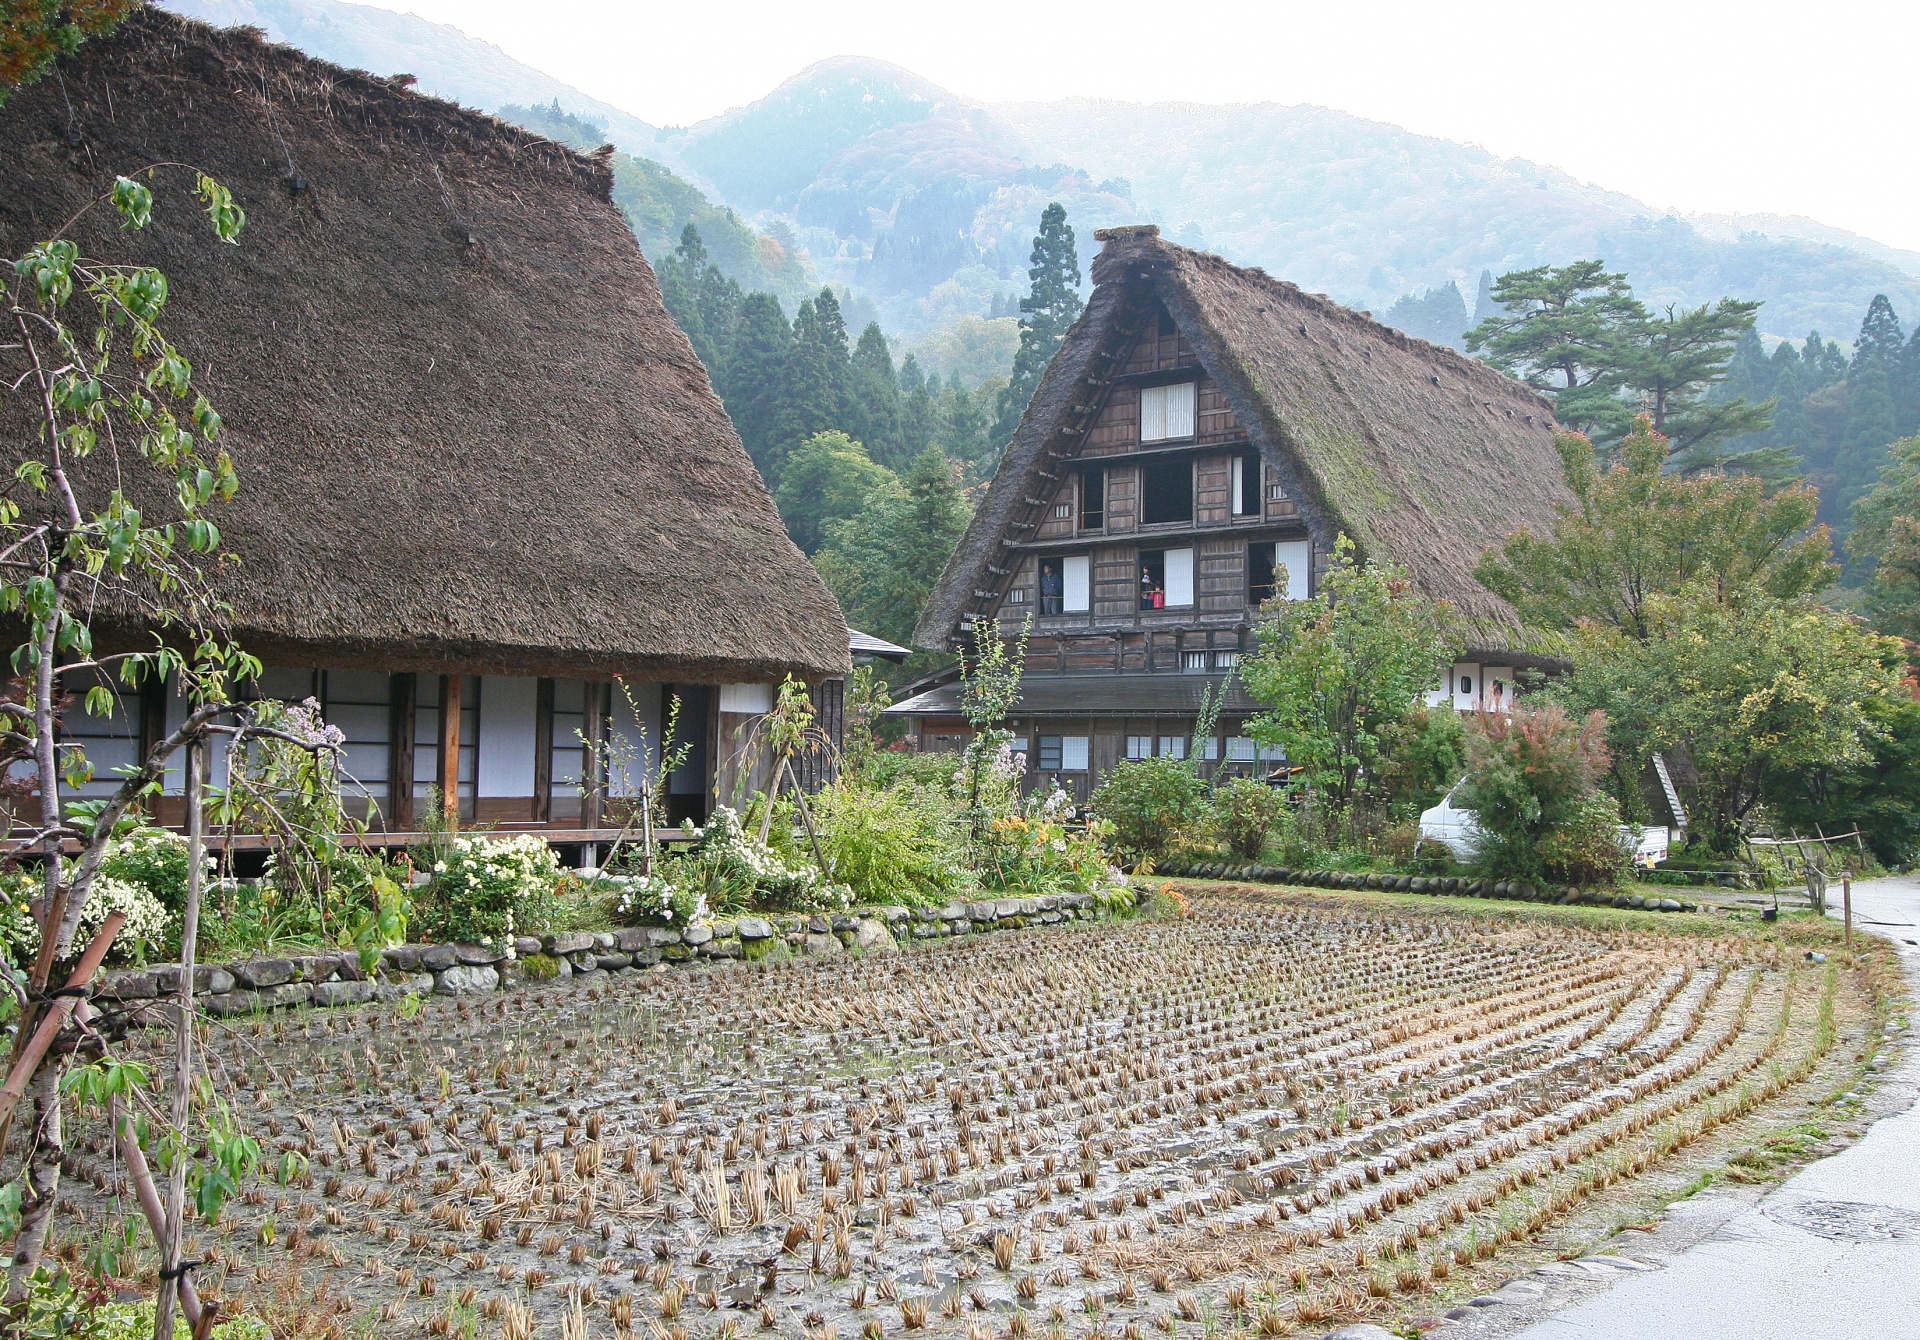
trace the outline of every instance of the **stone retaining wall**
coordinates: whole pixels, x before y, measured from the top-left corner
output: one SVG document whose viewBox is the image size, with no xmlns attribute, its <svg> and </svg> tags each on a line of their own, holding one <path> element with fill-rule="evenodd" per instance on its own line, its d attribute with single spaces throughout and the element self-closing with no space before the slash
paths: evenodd
<svg viewBox="0 0 1920 1340">
<path fill-rule="evenodd" d="M 1216 863 L 1156 866 L 1156 876 L 1222 879 L 1342 889 L 1362 889 L 1481 897 L 1551 904 L 1597 906 L 1650 911 L 1698 911 L 1697 903 L 1659 896 L 1518 882 L 1471 880 L 1465 878 L 1405 876 Z"/>
<path fill-rule="evenodd" d="M 267 958 L 196 968 L 195 986 L 203 1009 L 214 1018 L 301 1005 L 336 1006 L 399 998 L 411 993 L 461 996 L 528 985 L 704 961 L 897 950 L 899 943 L 1103 918 L 1092 896 L 1077 894 L 950 904 L 939 908 L 859 907 L 845 913 L 734 918 L 686 928 L 645 927 L 517 938 L 510 951 L 477 945 L 409 945 L 386 950 L 370 975 L 354 950 Z M 92 997 L 95 1006 L 138 1025 L 169 1011 L 180 981 L 178 965 L 105 972 Z"/>
</svg>

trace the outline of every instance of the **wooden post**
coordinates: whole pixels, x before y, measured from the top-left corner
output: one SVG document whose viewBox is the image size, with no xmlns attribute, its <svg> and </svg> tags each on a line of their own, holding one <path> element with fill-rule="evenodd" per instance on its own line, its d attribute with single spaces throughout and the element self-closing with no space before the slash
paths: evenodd
<svg viewBox="0 0 1920 1340">
<path fill-rule="evenodd" d="M 1850 949 L 1852 941 L 1851 928 L 1851 879 L 1850 872 L 1845 872 L 1842 877 L 1843 889 L 1843 909 L 1846 945 Z"/>
<path fill-rule="evenodd" d="M 551 822 L 553 729 L 554 720 L 555 680 L 541 677 L 537 680 L 534 743 L 534 792 L 531 817 L 534 822 Z"/>
<path fill-rule="evenodd" d="M 389 765 L 388 832 L 410 831 L 414 820 L 413 790 L 415 773 L 417 725 L 416 708 L 417 676 L 412 673 L 390 675 L 390 748 Z"/>
<path fill-rule="evenodd" d="M 457 827 L 459 820 L 459 758 L 461 738 L 463 675 L 441 675 L 440 680 L 439 783 L 444 814 L 449 827 Z"/>
</svg>

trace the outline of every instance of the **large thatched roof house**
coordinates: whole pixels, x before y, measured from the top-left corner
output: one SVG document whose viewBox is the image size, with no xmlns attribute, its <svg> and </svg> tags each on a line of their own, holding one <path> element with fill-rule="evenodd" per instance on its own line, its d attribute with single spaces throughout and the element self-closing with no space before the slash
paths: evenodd
<svg viewBox="0 0 1920 1340">
<path fill-rule="evenodd" d="M 988 629 L 1009 637 L 1033 618 L 1018 718 L 1031 766 L 1082 790 L 1117 759 L 1186 750 L 1201 691 L 1227 683 L 1227 704 L 1208 754 L 1229 771 L 1253 771 L 1260 753 L 1239 727 L 1255 706 L 1226 674 L 1250 645 L 1252 617 L 1265 597 L 1315 591 L 1338 535 L 1350 535 L 1362 554 L 1401 563 L 1428 594 L 1452 601 L 1462 649 L 1447 690 L 1463 708 L 1508 695 L 1515 668 L 1535 662 L 1513 609 L 1471 577 L 1480 553 L 1524 523 L 1545 530 L 1564 491 L 1550 403 L 1488 365 L 1414 338 L 1266 274 L 1163 241 L 1152 225 L 1102 230 L 1090 303 L 1054 358 L 979 509 L 933 594 L 914 639 L 927 650 L 960 648 Z M 966 735 L 952 682 L 936 682 L 897 706 L 927 743 L 956 743 Z"/>
<path fill-rule="evenodd" d="M 214 241 L 185 194 L 161 189 L 152 228 L 122 235 L 108 210 L 81 223 L 78 241 L 96 254 L 151 260 L 172 280 L 167 326 L 223 413 L 242 488 L 217 518 L 241 565 L 220 577 L 242 644 L 267 660 L 269 693 L 319 697 L 348 735 L 354 767 L 391 822 L 433 783 L 457 789 L 464 813 L 489 820 L 592 829 L 598 794 L 580 795 L 581 739 L 633 727 L 619 676 L 657 730 L 663 702 L 678 693 L 694 755 L 673 786 L 688 811 L 701 809 L 734 722 L 765 706 L 770 685 L 790 673 L 815 682 L 849 668 L 848 632 L 836 603 L 794 545 L 612 198 L 608 165 L 493 119 L 410 91 L 407 80 L 336 68 L 243 30 L 222 31 L 145 8 L 112 37 L 90 42 L 0 109 L 0 251 L 16 255 L 124 174 L 157 162 L 192 164 L 230 187 L 250 218 L 238 248 Z M 115 725 L 125 750 L 159 730 L 170 709 L 155 696 Z"/>
</svg>

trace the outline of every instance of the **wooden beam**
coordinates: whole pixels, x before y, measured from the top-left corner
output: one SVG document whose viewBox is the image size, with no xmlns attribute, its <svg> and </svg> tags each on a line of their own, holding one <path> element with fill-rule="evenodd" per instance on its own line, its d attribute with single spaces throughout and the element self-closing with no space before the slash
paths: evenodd
<svg viewBox="0 0 1920 1340">
<path fill-rule="evenodd" d="M 555 687 L 555 679 L 539 678 L 536 691 L 534 750 L 534 793 L 531 817 L 533 821 L 543 823 L 551 821 L 552 783 L 552 763 Z"/>
<path fill-rule="evenodd" d="M 416 759 L 417 710 L 416 705 L 417 676 L 412 673 L 390 675 L 390 737 L 388 827 L 391 832 L 411 829 L 414 819 L 413 791 Z"/>
<path fill-rule="evenodd" d="M 440 679 L 439 783 L 444 813 L 449 826 L 457 826 L 459 818 L 459 755 L 461 742 L 463 677 L 459 675 L 442 675 Z"/>
</svg>

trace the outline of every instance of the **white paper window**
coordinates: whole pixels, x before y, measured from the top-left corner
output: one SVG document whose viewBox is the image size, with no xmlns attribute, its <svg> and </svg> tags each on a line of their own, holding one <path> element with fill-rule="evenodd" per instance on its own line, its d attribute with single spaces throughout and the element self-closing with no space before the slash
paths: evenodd
<svg viewBox="0 0 1920 1340">
<path fill-rule="evenodd" d="M 1028 738 L 1024 736 L 1015 736 L 1008 743 L 1008 747 L 1011 752 L 1021 754 L 1027 753 L 1029 745 Z"/>
<path fill-rule="evenodd" d="M 1189 606 L 1194 603 L 1193 584 L 1193 564 L 1194 552 L 1191 548 L 1166 550 L 1164 554 L 1165 602 L 1167 606 Z"/>
<path fill-rule="evenodd" d="M 1250 762 L 1256 759 L 1256 744 L 1250 737 L 1229 737 L 1227 741 L 1226 758 L 1228 762 Z"/>
<path fill-rule="evenodd" d="M 1150 758 L 1152 754 L 1153 736 L 1127 736 L 1127 759 L 1136 761 Z"/>
<path fill-rule="evenodd" d="M 1173 385 L 1144 388 L 1141 393 L 1141 413 L 1140 436 L 1143 442 L 1188 438 L 1194 435 L 1196 383 L 1186 382 Z"/>
<path fill-rule="evenodd" d="M 1071 555 L 1064 558 L 1062 567 L 1063 587 L 1063 611 L 1068 612 L 1087 612 L 1090 608 L 1090 555 Z"/>
<path fill-rule="evenodd" d="M 1217 761 L 1219 757 L 1219 739 L 1215 737 L 1209 737 L 1204 740 L 1202 758 L 1208 762 Z"/>
<path fill-rule="evenodd" d="M 1208 653 L 1203 650 L 1182 652 L 1182 671 L 1190 673 L 1205 673 L 1208 669 Z"/>
<path fill-rule="evenodd" d="M 1276 593 L 1281 599 L 1294 600 L 1306 599 L 1310 592 L 1312 554 L 1310 540 L 1278 542 L 1275 546 L 1275 581 Z M 1281 575 L 1284 567 L 1284 583 Z"/>
<path fill-rule="evenodd" d="M 1187 740 L 1184 736 L 1161 736 L 1159 740 L 1159 752 L 1161 756 L 1179 760 L 1186 758 Z"/>
<path fill-rule="evenodd" d="M 1451 670 L 1451 689 L 1455 711 L 1479 711 L 1482 686 L 1480 665 L 1475 663 L 1456 663 Z"/>
<path fill-rule="evenodd" d="M 1089 738 L 1085 736 L 1063 736 L 1062 740 L 1061 767 L 1062 771 L 1084 771 L 1088 769 L 1089 749 Z"/>
<path fill-rule="evenodd" d="M 1259 745 L 1257 752 L 1259 761 L 1266 763 L 1276 763 L 1286 761 L 1286 754 L 1283 746 Z"/>
<path fill-rule="evenodd" d="M 771 711 L 773 703 L 773 686 L 769 684 L 723 684 L 720 689 L 719 711 L 732 713 L 759 714 Z"/>
</svg>

